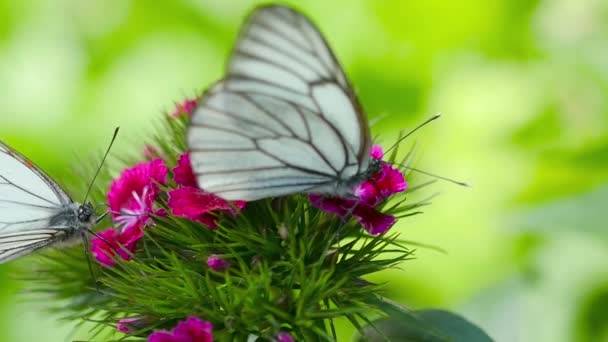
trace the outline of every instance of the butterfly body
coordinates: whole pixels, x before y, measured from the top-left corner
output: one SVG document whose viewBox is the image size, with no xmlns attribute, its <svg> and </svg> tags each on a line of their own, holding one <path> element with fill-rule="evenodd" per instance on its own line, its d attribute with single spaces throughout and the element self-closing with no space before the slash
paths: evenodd
<svg viewBox="0 0 608 342">
<path fill-rule="evenodd" d="M 74 202 L 62 188 L 40 169 L 27 159 L 4 143 L 0 142 L 0 264 L 31 253 L 48 246 L 66 245 L 74 242 L 85 234 L 97 221 L 97 216 L 91 203 L 81 204 Z"/>
<path fill-rule="evenodd" d="M 356 96 L 339 63 L 323 37 L 311 21 L 300 13 L 286 6 L 272 5 L 257 8 L 246 21 L 228 63 L 226 77 L 204 94 L 192 116 L 187 137 L 193 169 L 200 187 L 227 200 L 253 200 L 299 193 L 316 193 L 344 196 L 352 195 L 353 188 L 378 170 L 380 166 L 370 159 L 371 138 L 367 121 Z"/>
</svg>

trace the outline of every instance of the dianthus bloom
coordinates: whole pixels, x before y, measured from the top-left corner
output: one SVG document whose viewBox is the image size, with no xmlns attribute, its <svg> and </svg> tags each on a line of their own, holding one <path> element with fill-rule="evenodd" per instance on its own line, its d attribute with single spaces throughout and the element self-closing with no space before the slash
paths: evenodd
<svg viewBox="0 0 608 342">
<path fill-rule="evenodd" d="M 109 206 L 115 221 L 121 230 L 109 229 L 101 233 L 100 236 L 92 239 L 91 251 L 98 261 L 104 265 L 109 266 L 114 265 L 113 256 L 117 254 L 126 260 L 130 260 L 130 255 L 124 250 L 134 251 L 138 240 L 143 236 L 143 228 L 149 221 L 149 214 L 161 215 L 165 213 L 161 210 L 154 211 L 153 204 L 158 194 L 159 190 L 157 183 L 165 184 L 168 170 L 164 163 L 161 159 L 155 159 L 149 162 L 143 162 L 124 170 L 119 177 L 112 182 L 107 196 Z"/>
<path fill-rule="evenodd" d="M 170 332 L 161 331 L 150 334 L 148 341 L 151 342 L 213 342 L 212 329 L 212 324 L 209 322 L 203 321 L 195 317 L 190 317 L 185 321 L 179 322 L 177 327 Z"/>
<path fill-rule="evenodd" d="M 234 215 L 246 206 L 246 202 L 242 201 L 229 202 L 211 193 L 206 192 L 196 187 L 196 180 L 190 162 L 189 154 L 185 153 L 180 156 L 178 160 L 178 165 L 173 169 L 174 181 L 178 184 L 182 186 L 169 192 L 169 196 L 168 205 L 171 209 L 173 215 L 187 218 L 194 221 L 200 222 L 211 228 L 217 228 L 216 220 L 218 211 L 229 211 Z"/>
<path fill-rule="evenodd" d="M 149 162 L 142 162 L 130 168 L 125 169 L 118 178 L 113 181 L 107 196 L 109 206 L 115 221 L 124 227 L 128 227 L 137 224 L 137 220 L 147 219 L 147 214 L 153 213 L 153 203 L 157 196 L 159 191 L 158 185 L 155 183 L 165 184 L 168 170 L 163 161 L 157 158 Z"/>
<path fill-rule="evenodd" d="M 212 270 L 217 271 L 222 271 L 226 269 L 231 266 L 230 262 L 222 258 L 221 255 L 213 254 L 207 258 L 207 264 Z"/>
<path fill-rule="evenodd" d="M 381 170 L 359 185 L 354 189 L 354 193 L 359 199 L 351 199 L 335 197 L 327 197 L 319 195 L 309 195 L 309 199 L 314 206 L 342 217 L 351 214 L 357 218 L 366 231 L 373 235 L 384 233 L 396 222 L 396 217 L 378 212 L 374 207 L 392 195 L 406 190 L 407 184 L 402 173 L 397 169 L 387 163 L 381 162 Z M 384 156 L 380 146 L 376 145 L 371 148 L 370 154 L 372 158 L 379 160 Z"/>
<path fill-rule="evenodd" d="M 178 104 L 171 115 L 171 117 L 177 118 L 183 115 L 191 116 L 191 115 L 196 108 L 197 104 L 197 100 L 195 99 L 187 99 L 182 102 L 183 103 Z"/>
</svg>

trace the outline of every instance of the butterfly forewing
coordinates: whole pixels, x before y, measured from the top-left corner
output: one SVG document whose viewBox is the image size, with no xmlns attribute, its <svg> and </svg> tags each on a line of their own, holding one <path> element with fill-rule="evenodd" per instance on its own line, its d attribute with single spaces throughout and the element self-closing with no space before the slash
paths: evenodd
<svg viewBox="0 0 608 342">
<path fill-rule="evenodd" d="M 229 60 L 226 78 L 206 93 L 194 114 L 188 132 L 188 141 L 194 170 L 201 188 L 230 200 L 238 199 L 251 200 L 300 192 L 336 192 L 335 187 L 366 171 L 369 163 L 370 134 L 365 117 L 343 71 L 323 37 L 311 22 L 301 14 L 283 6 L 265 6 L 254 11 L 245 24 Z"/>
<path fill-rule="evenodd" d="M 53 180 L 31 162 L 5 144 L 0 141 L 0 263 L 8 261 L 42 248 L 64 238 L 67 230 L 75 225 L 74 208 L 79 205 L 74 203 L 64 190 L 59 187 Z"/>
</svg>

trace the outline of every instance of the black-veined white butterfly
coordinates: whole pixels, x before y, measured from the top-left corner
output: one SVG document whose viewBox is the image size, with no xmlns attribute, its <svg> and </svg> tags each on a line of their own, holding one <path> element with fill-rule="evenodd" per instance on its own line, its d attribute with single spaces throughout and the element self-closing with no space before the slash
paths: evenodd
<svg viewBox="0 0 608 342">
<path fill-rule="evenodd" d="M 0 263 L 7 262 L 49 246 L 73 243 L 80 238 L 87 244 L 86 232 L 92 233 L 90 229 L 103 218 L 96 215 L 94 208 L 90 203 L 81 204 L 73 201 L 69 195 L 50 177 L 26 158 L 4 143 L 0 141 Z M 118 133 L 116 129 L 112 142 Z"/>
<path fill-rule="evenodd" d="M 228 63 L 226 77 L 206 92 L 192 116 L 187 136 L 193 168 L 200 187 L 228 200 L 252 200 L 295 193 L 318 193 L 342 196 L 349 195 L 353 186 L 363 181 L 379 169 L 379 163 L 369 156 L 371 145 L 370 132 L 367 121 L 356 96 L 339 63 L 322 35 L 310 20 L 296 11 L 284 6 L 272 5 L 258 8 L 250 15 L 243 28 Z"/>
</svg>

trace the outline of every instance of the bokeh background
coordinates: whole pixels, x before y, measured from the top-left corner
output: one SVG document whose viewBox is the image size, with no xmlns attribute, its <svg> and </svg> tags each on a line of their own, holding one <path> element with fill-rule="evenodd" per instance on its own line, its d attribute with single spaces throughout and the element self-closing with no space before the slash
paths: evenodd
<svg viewBox="0 0 608 342">
<path fill-rule="evenodd" d="M 441 247 L 446 254 L 423 248 L 399 270 L 375 276 L 375 281 L 389 281 L 390 296 L 413 307 L 441 307 L 459 312 L 484 328 L 496 341 L 608 341 L 608 2 L 604 0 L 445 0 L 327 1 L 292 2 L 317 22 L 344 65 L 370 118 L 381 118 L 372 130 L 386 144 L 402 129 L 411 128 L 438 111 L 444 116 L 405 144 L 418 143 L 417 167 L 475 184 L 469 190 L 446 183 L 437 183 L 426 193 L 441 192 L 424 214 L 400 221 L 398 228 L 405 238 Z M 255 5 L 256 1 L 33 0 L 15 1 L 1 0 L 0 9 L 0 138 L 25 154 L 59 180 L 67 182 L 74 177 L 69 168 L 105 149 L 115 125 L 122 128 L 114 154 L 140 151 L 142 141 L 164 113 L 172 110 L 175 102 L 196 94 L 219 77 L 243 16 Z M 21 293 L 29 284 L 14 280 L 15 264 L 0 266 L 0 341 L 65 341 L 72 327 L 55 321 L 61 316 L 44 311 L 49 302 L 33 302 Z"/>
</svg>

